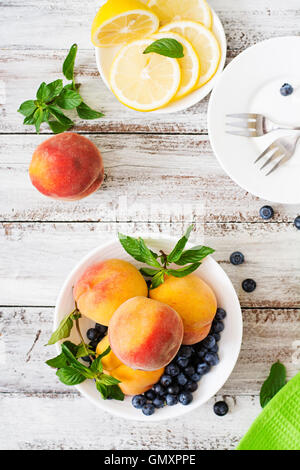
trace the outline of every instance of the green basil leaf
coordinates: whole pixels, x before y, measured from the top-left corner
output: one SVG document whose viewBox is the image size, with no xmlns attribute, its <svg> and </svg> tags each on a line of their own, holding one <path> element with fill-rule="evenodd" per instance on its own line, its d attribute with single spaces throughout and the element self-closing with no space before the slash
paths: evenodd
<svg viewBox="0 0 300 470">
<path fill-rule="evenodd" d="M 60 323 L 57 329 L 52 335 L 47 345 L 51 345 L 54 344 L 60 340 L 69 337 L 73 326 L 72 311 L 72 313 L 67 315 Z"/>
<path fill-rule="evenodd" d="M 269 402 L 286 383 L 286 369 L 284 365 L 278 362 L 273 364 L 271 368 L 269 376 L 262 386 L 260 393 L 260 403 L 263 409 Z"/>
<path fill-rule="evenodd" d="M 48 123 L 51 129 L 54 134 L 59 134 L 64 132 L 68 130 L 70 126 L 68 124 L 67 126 L 60 123 L 61 122 L 50 120 L 52 121 L 48 121 Z"/>
<path fill-rule="evenodd" d="M 203 246 L 196 246 L 188 250 L 184 251 L 180 257 L 176 262 L 177 265 L 183 266 L 188 263 L 194 263 L 198 262 L 202 260 L 209 255 L 215 252 L 215 250 L 209 247 Z"/>
<path fill-rule="evenodd" d="M 80 372 L 87 378 L 91 378 L 90 379 L 95 377 L 95 375 L 90 369 L 79 362 L 70 350 L 66 344 L 62 344 L 62 351 L 63 353 L 66 357 L 72 367 Z"/>
<path fill-rule="evenodd" d="M 77 52 L 78 48 L 77 44 L 73 44 L 70 49 L 66 58 L 64 61 L 62 70 L 64 75 L 67 79 L 68 80 L 74 80 L 74 66 Z"/>
<path fill-rule="evenodd" d="M 77 108 L 76 107 L 78 116 L 82 119 L 89 120 L 97 119 L 102 117 L 105 115 L 104 114 L 98 111 L 92 109 L 87 105 L 83 102 L 81 102 L 81 103 Z"/>
<path fill-rule="evenodd" d="M 108 392 L 108 397 L 114 399 L 121 401 L 125 400 L 124 399 L 124 394 L 118 385 L 114 385 L 107 387 L 108 389 L 107 394 Z"/>
<path fill-rule="evenodd" d="M 141 268 L 140 270 L 141 274 L 145 276 L 152 277 L 160 271 L 161 270 L 149 268 Z"/>
<path fill-rule="evenodd" d="M 86 380 L 86 377 L 78 371 L 76 370 L 72 367 L 66 367 L 59 369 L 56 373 L 56 374 L 61 382 L 66 385 L 71 386 L 77 385 L 81 383 Z"/>
<path fill-rule="evenodd" d="M 99 392 L 104 400 L 108 398 L 108 387 L 97 380 L 96 381 L 96 387 Z"/>
<path fill-rule="evenodd" d="M 169 274 L 175 277 L 181 278 L 184 277 L 198 269 L 201 264 L 200 262 L 185 266 L 184 268 L 176 269 L 169 269 L 167 270 L 167 274 Z"/>
<path fill-rule="evenodd" d="M 171 38 L 163 38 L 155 41 L 149 46 L 144 50 L 143 54 L 155 53 L 172 58 L 184 58 L 184 50 L 182 44 L 175 39 Z"/>
<path fill-rule="evenodd" d="M 46 361 L 46 364 L 51 367 L 54 368 L 58 369 L 66 367 L 69 365 L 67 359 L 63 353 L 61 353 L 61 354 L 50 360 Z"/>
<path fill-rule="evenodd" d="M 106 385 L 110 386 L 111 385 L 115 385 L 119 383 L 120 383 L 120 381 L 114 377 L 110 376 L 111 375 L 102 374 L 99 380 L 102 385 Z"/>
<path fill-rule="evenodd" d="M 53 105 L 49 105 L 48 108 L 49 112 L 64 126 L 69 129 L 71 127 L 74 125 L 73 121 L 63 114 L 59 108 Z"/>
<path fill-rule="evenodd" d="M 165 270 L 161 270 L 163 271 L 160 271 L 156 274 L 153 276 L 152 281 L 150 288 L 150 289 L 154 289 L 158 287 L 160 285 L 164 283 L 164 280 Z"/>
<path fill-rule="evenodd" d="M 79 93 L 75 91 L 63 89 L 62 91 L 55 101 L 55 105 L 56 104 L 60 107 L 67 110 L 73 109 L 79 106 L 79 105 L 82 101 L 82 99 Z"/>
<path fill-rule="evenodd" d="M 167 258 L 168 263 L 176 262 L 181 256 L 185 247 L 187 243 L 192 230 L 193 230 L 193 225 L 191 225 L 187 230 L 184 236 L 179 240 L 174 248 Z"/>
<path fill-rule="evenodd" d="M 32 115 L 34 115 L 33 114 L 37 108 L 34 100 L 27 100 L 21 104 L 18 110 L 18 112 L 22 114 L 23 116 L 28 117 Z"/>
</svg>

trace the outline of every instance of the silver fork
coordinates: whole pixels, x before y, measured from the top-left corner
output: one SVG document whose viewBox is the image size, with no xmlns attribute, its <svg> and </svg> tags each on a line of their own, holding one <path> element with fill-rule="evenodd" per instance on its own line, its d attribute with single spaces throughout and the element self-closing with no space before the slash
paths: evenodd
<svg viewBox="0 0 300 470">
<path fill-rule="evenodd" d="M 291 135 L 277 139 L 256 159 L 254 163 L 256 163 L 264 157 L 268 155 L 268 158 L 260 169 L 261 170 L 265 168 L 273 162 L 276 162 L 274 166 L 268 171 L 265 176 L 269 175 L 283 164 L 287 162 L 295 153 L 296 147 L 300 138 L 300 134 L 296 135 Z"/>
<path fill-rule="evenodd" d="M 300 127 L 293 127 L 281 125 L 260 114 L 250 113 L 242 113 L 238 114 L 229 114 L 225 117 L 232 118 L 236 121 L 225 123 L 229 126 L 241 129 L 236 131 L 231 130 L 226 131 L 227 134 L 249 137 L 259 137 L 276 130 L 300 130 Z"/>
</svg>

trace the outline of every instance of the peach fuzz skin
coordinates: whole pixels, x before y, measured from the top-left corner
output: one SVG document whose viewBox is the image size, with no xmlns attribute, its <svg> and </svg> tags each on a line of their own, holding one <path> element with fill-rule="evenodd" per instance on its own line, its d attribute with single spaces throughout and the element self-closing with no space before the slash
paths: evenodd
<svg viewBox="0 0 300 470">
<path fill-rule="evenodd" d="M 87 138 L 75 133 L 68 132 L 51 137 L 38 146 L 33 155 L 29 169 L 29 173 L 31 181 L 38 191 L 47 196 L 55 199 L 70 200 L 78 200 L 88 196 L 97 190 L 103 182 L 104 176 L 104 170 L 102 158 L 100 153 L 96 146 Z"/>
<path fill-rule="evenodd" d="M 147 391 L 156 383 L 157 383 L 164 372 L 164 367 L 155 371 L 147 371 L 135 370 L 123 364 L 115 355 L 112 350 L 108 355 L 102 358 L 102 363 L 105 373 L 112 376 L 121 381 L 122 382 L 118 384 L 125 395 L 134 395 L 141 394 Z M 102 339 L 102 340 L 98 345 L 96 350 L 97 354 L 103 353 L 109 345 L 108 335 Z"/>
<path fill-rule="evenodd" d="M 86 270 L 75 284 L 73 292 L 74 298 L 82 315 L 83 315 L 98 323 L 108 326 L 109 321 L 112 316 L 119 306 L 132 297 L 141 296 L 147 296 L 148 292 L 147 285 L 143 277 L 140 273 L 133 265 L 126 261 L 115 259 L 110 259 L 94 264 Z"/>
<path fill-rule="evenodd" d="M 202 340 L 208 335 L 212 321 L 216 313 L 217 307 L 217 301 L 213 291 L 201 278 L 194 274 L 181 278 L 177 278 L 170 276 L 165 276 L 165 282 L 156 288 L 150 291 L 149 296 L 153 299 L 167 304 L 177 311 L 183 320 L 184 330 L 183 344 L 188 345 L 194 344 Z"/>
<path fill-rule="evenodd" d="M 161 368 L 170 363 L 178 351 L 182 342 L 183 334 L 183 324 L 181 319 L 177 312 L 169 306 L 160 302 L 144 297 L 136 297 L 127 301 L 116 310 L 109 323 L 108 334 L 111 347 L 114 353 L 120 360 L 124 364 L 133 369 L 139 369 L 145 371 L 153 371 Z"/>
</svg>

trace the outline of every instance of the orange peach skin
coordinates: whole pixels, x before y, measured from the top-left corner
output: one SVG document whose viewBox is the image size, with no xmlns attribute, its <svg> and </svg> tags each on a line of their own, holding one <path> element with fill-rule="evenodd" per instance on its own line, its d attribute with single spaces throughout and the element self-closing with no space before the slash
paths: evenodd
<svg viewBox="0 0 300 470">
<path fill-rule="evenodd" d="M 201 278 L 193 274 L 181 278 L 177 278 L 170 276 L 165 276 L 165 282 L 155 289 L 151 290 L 149 294 L 150 298 L 163 302 L 169 305 L 179 313 L 183 321 L 184 327 L 184 331 L 183 344 L 189 345 L 194 344 L 202 340 L 208 335 L 212 321 L 216 313 L 217 305 L 217 301 L 213 291 Z"/>
<path fill-rule="evenodd" d="M 144 371 L 153 371 L 161 368 L 168 364 L 175 356 L 182 342 L 183 334 L 183 324 L 181 319 L 177 312 L 169 306 L 160 302 L 144 297 L 135 297 L 125 302 L 116 310 L 109 323 L 108 334 L 111 347 L 114 353 L 120 360 L 124 364 L 133 369 L 140 369 Z"/>
<path fill-rule="evenodd" d="M 90 140 L 83 136 L 73 133 L 62 133 L 48 139 L 38 146 L 33 155 L 29 169 L 29 173 L 32 183 L 38 191 L 47 196 L 52 198 L 66 200 L 79 200 L 91 194 L 97 190 L 103 182 L 104 174 L 104 170 L 102 158 L 98 149 Z"/>
<path fill-rule="evenodd" d="M 73 294 L 81 314 L 98 323 L 108 326 L 109 321 L 113 314 L 119 306 L 129 299 L 136 296 L 147 296 L 148 291 L 146 283 L 143 277 L 137 269 L 131 263 L 121 260 L 115 259 L 111 259 L 100 262 L 89 267 L 75 284 Z"/>
<path fill-rule="evenodd" d="M 156 383 L 157 383 L 164 372 L 164 367 L 155 371 L 145 371 L 135 370 L 121 363 L 121 362 L 112 351 L 108 355 L 102 358 L 102 363 L 105 373 L 112 376 L 121 381 L 119 385 L 125 395 L 132 395 L 141 394 L 148 390 Z M 97 354 L 100 354 L 106 350 L 109 345 L 108 336 L 107 336 L 97 345 Z"/>
</svg>

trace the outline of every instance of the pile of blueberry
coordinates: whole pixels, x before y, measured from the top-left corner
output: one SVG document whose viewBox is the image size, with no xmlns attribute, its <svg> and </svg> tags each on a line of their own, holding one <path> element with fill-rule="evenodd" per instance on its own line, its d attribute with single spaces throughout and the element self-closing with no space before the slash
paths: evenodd
<svg viewBox="0 0 300 470">
<path fill-rule="evenodd" d="M 218 343 L 221 337 L 221 333 L 224 329 L 224 320 L 226 313 L 224 309 L 218 308 L 209 334 L 205 339 L 198 343 L 190 346 L 183 345 L 171 363 L 166 366 L 164 373 L 158 382 L 149 390 L 143 394 L 132 397 L 132 404 L 136 409 L 141 409 L 144 415 L 149 416 L 153 414 L 155 410 L 167 406 L 173 406 L 180 402 L 183 406 L 191 403 L 193 399 L 192 393 L 196 391 L 198 387 L 198 383 L 204 375 L 208 373 L 212 367 L 219 363 L 218 348 Z"/>
<path fill-rule="evenodd" d="M 90 342 L 89 341 L 89 345 L 95 352 L 99 342 L 106 336 L 108 327 L 97 323 L 96 323 L 94 328 L 90 328 L 87 332 L 86 335 Z M 91 363 L 91 360 L 89 356 L 86 356 L 82 358 L 85 362 L 90 363 Z"/>
</svg>

